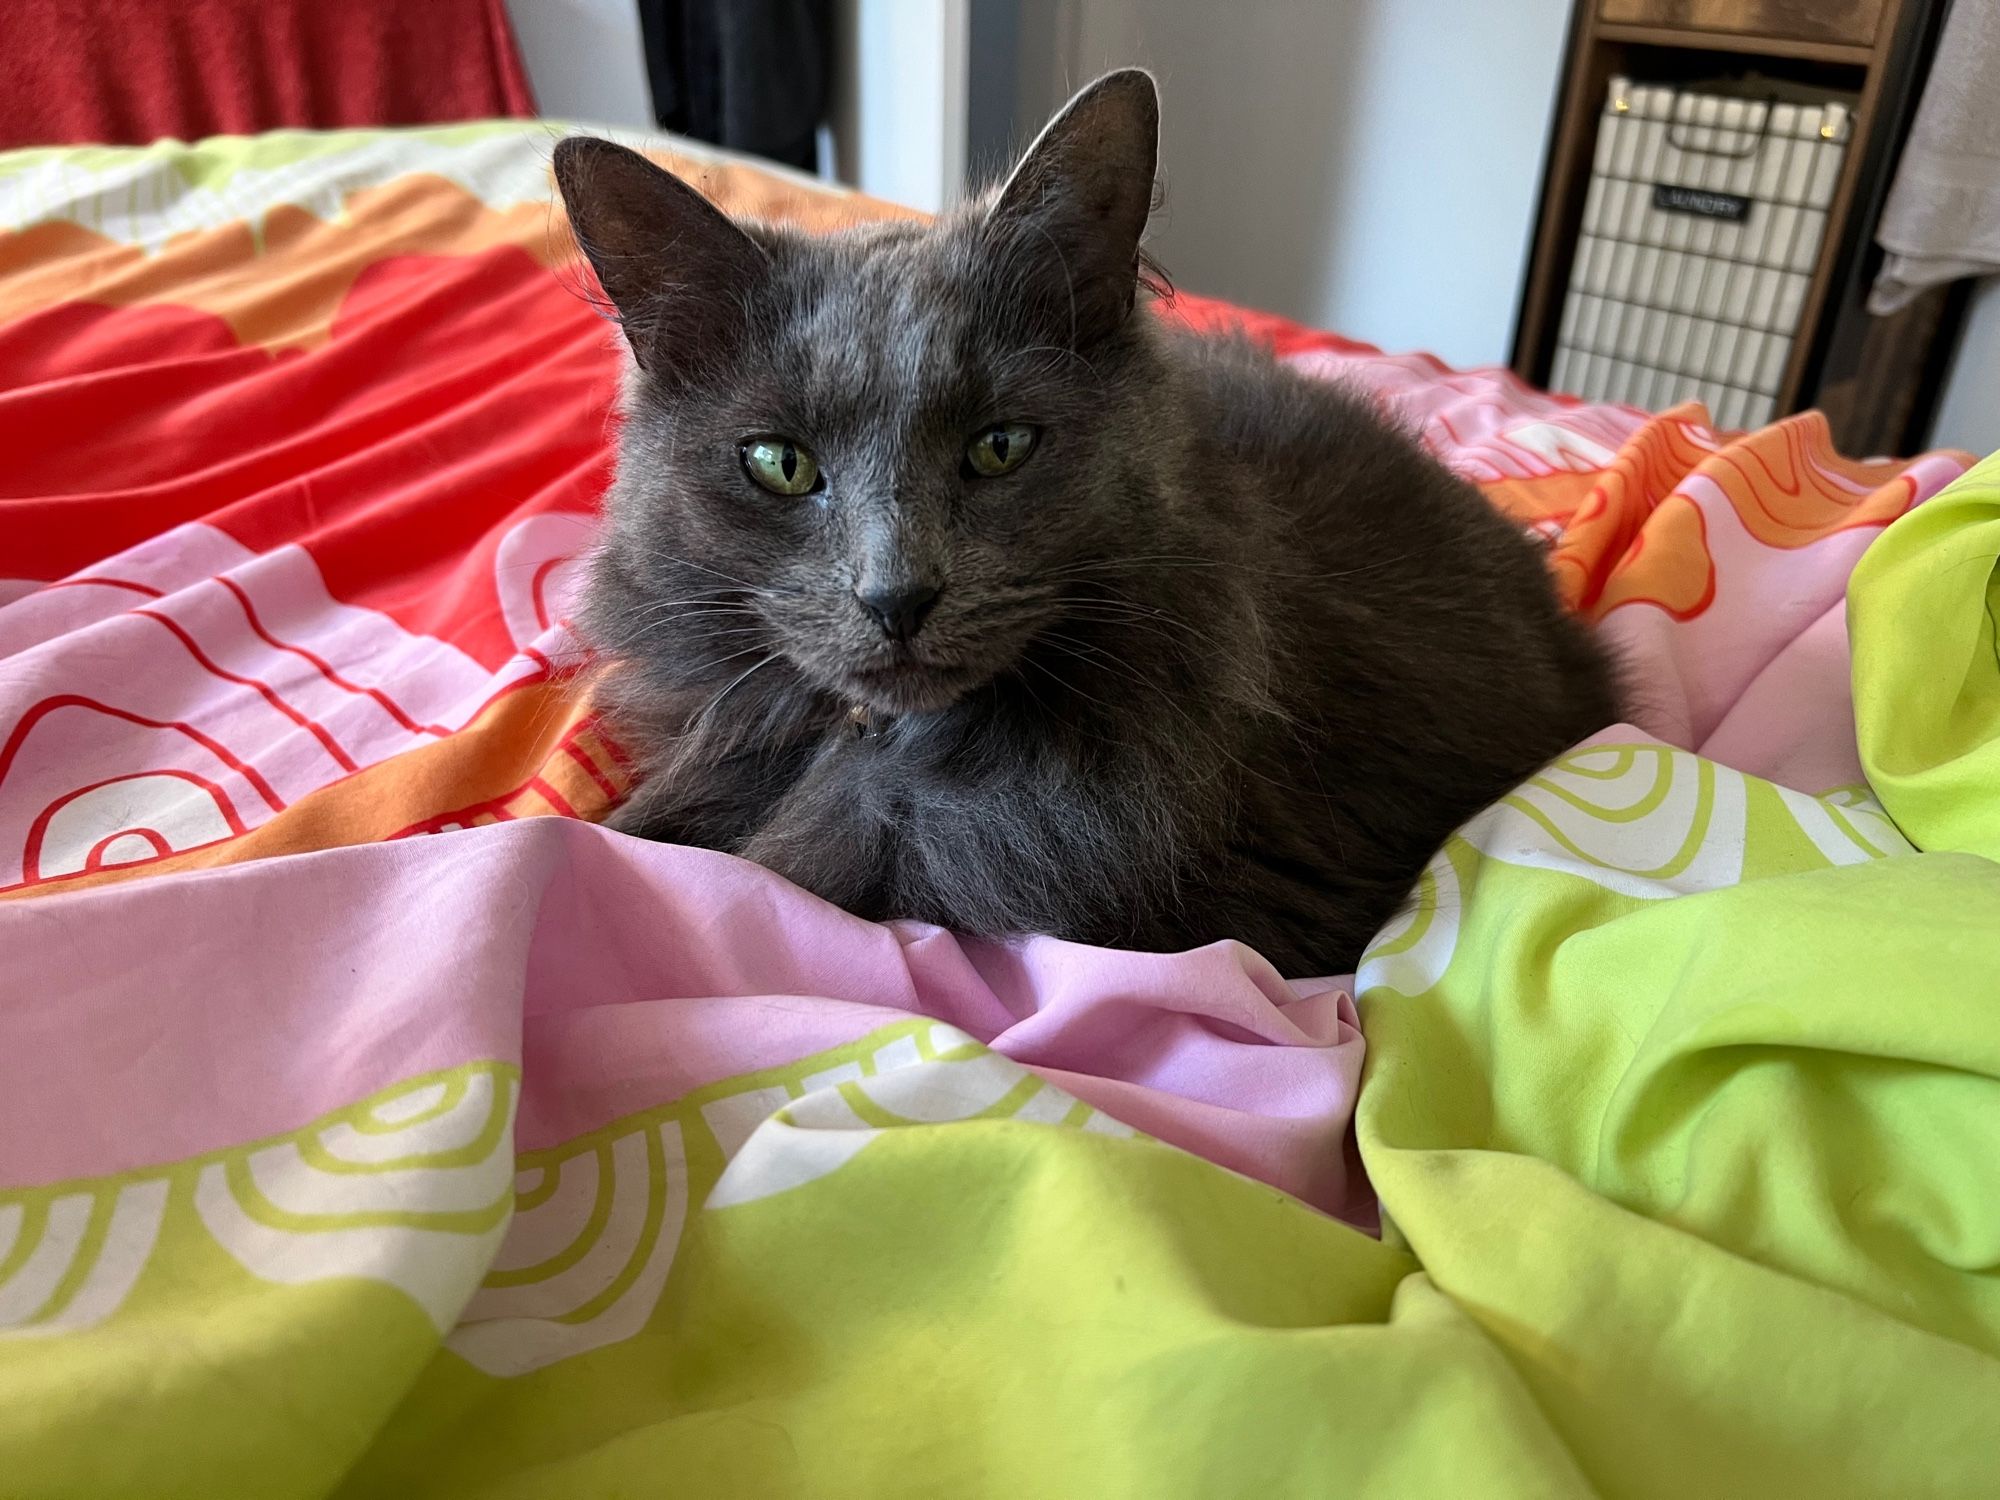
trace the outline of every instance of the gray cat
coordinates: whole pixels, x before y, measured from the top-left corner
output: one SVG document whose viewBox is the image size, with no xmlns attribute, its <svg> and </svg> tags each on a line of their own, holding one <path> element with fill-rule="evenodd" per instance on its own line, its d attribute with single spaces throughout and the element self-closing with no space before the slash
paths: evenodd
<svg viewBox="0 0 2000 1500">
<path fill-rule="evenodd" d="M 1154 185 L 1158 104 L 1147 74 L 1121 70 L 1078 93 L 998 191 L 931 224 L 884 222 L 820 237 L 729 220 L 691 189 L 626 149 L 586 137 L 560 142 L 554 165 L 569 217 L 635 356 L 606 537 L 590 574 L 580 624 L 608 666 L 602 690 L 613 732 L 636 751 L 642 782 L 612 824 L 635 834 L 735 851 L 869 918 L 916 917 L 981 935 L 1047 932 L 1099 944 L 1171 949 L 1237 937 L 1295 976 L 1349 969 L 1450 829 L 1616 713 L 1612 673 L 1588 634 L 1559 608 L 1537 546 L 1359 399 L 1290 371 L 1247 344 L 1182 335 L 1136 304 L 1155 279 L 1140 249 Z"/>
</svg>

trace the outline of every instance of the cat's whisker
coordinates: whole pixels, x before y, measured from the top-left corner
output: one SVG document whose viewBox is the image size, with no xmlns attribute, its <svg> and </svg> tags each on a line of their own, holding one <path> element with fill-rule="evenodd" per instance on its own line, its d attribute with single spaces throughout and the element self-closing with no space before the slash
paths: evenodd
<svg viewBox="0 0 2000 1500">
<path fill-rule="evenodd" d="M 1035 373 L 1040 373 L 1052 369 L 1062 360 L 1070 360 L 1082 364 L 1096 384 L 1101 388 L 1104 383 L 1102 377 L 1091 362 L 1074 349 L 1052 344 L 1030 346 L 1015 352 L 999 363 L 1005 366 L 1011 365 L 1017 360 L 1024 360 L 1033 355 L 1044 354 L 1055 356 L 1055 360 L 1037 367 Z"/>
<path fill-rule="evenodd" d="M 768 633 L 759 624 L 731 627 L 691 624 L 684 616 L 666 616 L 642 622 L 628 636 L 629 645 L 678 638 L 693 642 L 724 639 L 747 635 L 768 639 Z"/>
<path fill-rule="evenodd" d="M 1217 654 L 1222 650 L 1217 641 L 1190 624 L 1167 617 L 1150 617 L 1081 608 L 1067 610 L 1061 618 L 1075 623 L 1093 625 L 1109 630 L 1128 630 L 1175 644 L 1190 644 L 1204 647 Z"/>
<path fill-rule="evenodd" d="M 1019 685 L 1050 718 L 1062 721 L 1070 731 L 1099 743 L 1118 745 L 1126 742 L 1116 737 L 1100 734 L 1086 728 L 1071 715 L 1060 715 L 1035 689 L 1029 679 L 1018 670 L 1010 670 L 1009 677 Z M 1030 658 L 1022 658 L 1015 664 L 1015 668 L 1035 667 L 1063 687 L 1064 691 L 1070 691 L 1069 685 L 1045 665 Z"/>
<path fill-rule="evenodd" d="M 667 599 L 652 601 L 651 607 L 657 608 L 679 604 L 702 604 L 728 600 L 739 591 L 734 588 L 720 588 L 675 599 Z"/>
<path fill-rule="evenodd" d="M 1115 715 L 1117 711 L 1115 707 L 1102 699 L 1083 691 L 1046 664 L 1031 657 L 1024 657 L 1021 665 L 1033 667 L 1048 676 L 1067 693 L 1103 708 L 1107 713 Z"/>
<path fill-rule="evenodd" d="M 1208 727 L 1199 722 L 1178 703 L 1169 687 L 1132 670 L 1116 658 L 1098 648 L 1090 647 L 1071 638 L 1066 645 L 1081 646 L 1091 652 L 1091 657 L 1084 657 L 1074 650 L 1069 653 L 1081 660 L 1098 659 L 1097 664 L 1116 672 L 1123 678 L 1157 693 L 1161 704 L 1170 710 L 1194 733 L 1208 739 L 1210 749 L 1235 765 L 1247 775 L 1287 793 L 1303 790 L 1278 781 L 1248 765 L 1209 733 Z M 1063 640 L 1045 635 L 1045 640 L 1061 649 L 1067 649 Z M 1080 692 L 1072 683 L 1069 690 Z"/>
<path fill-rule="evenodd" d="M 1163 643 L 1174 651 L 1176 660 L 1191 661 L 1210 661 L 1219 659 L 1227 654 L 1200 636 L 1176 636 L 1155 627 L 1136 622 L 1083 617 L 1075 617 L 1079 624 L 1113 627 L 1149 636 Z M 1208 650 L 1189 650 L 1190 646 L 1209 646 Z M 1045 631 L 1040 638 L 1047 639 L 1050 632 Z"/>
<path fill-rule="evenodd" d="M 760 644 L 746 647 L 710 660 L 691 669 L 692 675 L 705 675 L 724 665 L 745 655 L 751 655 L 765 648 Z"/>
<path fill-rule="evenodd" d="M 744 647 L 732 651 L 719 658 L 702 663 L 691 664 L 679 669 L 697 678 L 711 671 L 717 666 L 734 658 L 755 652 L 769 649 L 771 642 L 760 632 L 756 632 L 753 639 Z M 721 633 L 710 644 L 717 646 L 726 646 L 730 641 L 724 636 L 740 636 L 754 633 L 746 632 Z"/>
<path fill-rule="evenodd" d="M 649 616 L 678 612 L 689 617 L 705 613 L 730 613 L 749 614 L 753 612 L 748 605 L 734 603 L 720 598 L 702 599 L 692 599 L 660 601 L 648 605 L 636 613 Z"/>
<path fill-rule="evenodd" d="M 676 554 L 670 553 L 656 547 L 647 546 L 645 550 L 649 556 L 703 572 L 750 591 L 753 595 L 780 596 L 795 595 L 801 591 L 774 585 L 761 585 Z"/>
<path fill-rule="evenodd" d="M 1345 575 L 1269 568 L 1235 559 L 1168 554 L 1155 554 L 1095 560 L 1048 570 L 1042 577 L 1063 578 L 1099 573 L 1123 573 L 1139 567 L 1168 569 L 1185 568 L 1238 571 L 1257 577 L 1297 580 L 1303 582 L 1321 581 Z"/>
<path fill-rule="evenodd" d="M 1116 613 L 1134 618 L 1164 620 L 1180 624 L 1188 624 L 1177 612 L 1137 602 L 1127 598 L 1102 598 L 1086 595 L 1073 596 L 1064 602 L 1064 609 L 1092 609 L 1108 613 Z"/>
<path fill-rule="evenodd" d="M 1354 576 L 1412 560 L 1421 554 L 1412 552 L 1385 559 L 1379 559 L 1360 566 L 1328 573 L 1313 575 L 1314 581 L 1322 582 L 1333 581 Z"/>
<path fill-rule="evenodd" d="M 667 628 L 702 619 L 757 619 L 749 611 L 723 609 L 698 610 L 662 615 L 657 614 L 646 623 L 648 631 Z"/>
<path fill-rule="evenodd" d="M 1230 654 L 1217 638 L 1182 618 L 1167 612 L 1130 612 L 1109 601 L 1075 600 L 1065 609 L 1064 617 L 1081 622 L 1128 629 L 1151 635 L 1179 647 L 1192 643 L 1208 648 L 1207 654 L 1212 660 Z"/>
<path fill-rule="evenodd" d="M 1194 733 L 1203 737 L 1208 750 L 1234 766 L 1246 775 L 1279 791 L 1289 794 L 1301 793 L 1303 789 L 1284 783 L 1256 769 L 1244 761 L 1175 702 L 1170 692 L 1161 685 L 1135 675 L 1133 680 L 1160 693 L 1160 702 L 1177 716 Z M 1070 683 L 1069 690 L 1083 695 Z"/>
<path fill-rule="evenodd" d="M 955 644 L 961 641 L 976 641 L 987 643 L 1008 639 L 1030 637 L 1049 617 L 1045 610 L 1020 615 L 995 618 L 955 618 L 950 623 L 949 639 Z M 941 629 L 938 634 L 942 637 L 947 633 Z"/>
<path fill-rule="evenodd" d="M 1049 633 L 1041 637 L 1042 642 L 1076 659 L 1098 666 L 1122 679 L 1159 692 L 1169 709 L 1193 727 L 1194 721 L 1164 687 L 1132 669 L 1110 653 L 1084 642 L 1056 633 Z"/>
<path fill-rule="evenodd" d="M 724 700 L 738 687 L 756 673 L 782 657 L 782 651 L 773 651 L 732 680 L 701 712 L 688 730 L 691 735 L 703 732 L 712 721 Z M 746 654 L 758 648 L 752 647 L 736 655 Z"/>
<path fill-rule="evenodd" d="M 1140 565 L 1179 563 L 1212 567 L 1223 567 L 1231 565 L 1227 561 L 1213 558 L 1171 554 L 1141 554 L 1129 556 L 1084 561 L 1046 570 L 1042 577 L 1057 578 L 1096 572 L 1118 571 Z"/>
<path fill-rule="evenodd" d="M 1159 694 L 1159 701 L 1186 725 L 1193 736 L 1200 739 L 1212 753 L 1217 753 L 1246 773 L 1275 786 L 1279 785 L 1247 765 L 1231 752 L 1203 725 L 1197 721 L 1175 702 L 1168 689 L 1137 674 L 1127 672 L 1120 675 Z M 1087 692 L 1043 663 L 1024 657 L 1024 664 L 1036 666 L 1069 693 L 1097 705 L 1113 716 L 1121 712 L 1116 706 Z M 1069 651 L 1072 657 L 1089 665 L 1098 665 L 1076 651 Z M 1120 665 L 1110 658 L 1112 667 Z"/>
</svg>

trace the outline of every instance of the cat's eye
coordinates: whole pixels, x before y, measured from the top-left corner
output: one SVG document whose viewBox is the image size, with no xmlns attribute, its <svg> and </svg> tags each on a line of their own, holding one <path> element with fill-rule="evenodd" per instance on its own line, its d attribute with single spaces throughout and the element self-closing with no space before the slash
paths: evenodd
<svg viewBox="0 0 2000 1500">
<path fill-rule="evenodd" d="M 741 445 L 740 451 L 743 467 L 750 478 L 761 487 L 779 496 L 798 497 L 814 491 L 820 485 L 820 472 L 816 459 L 810 450 L 788 438 L 772 436 L 749 439 Z"/>
<path fill-rule="evenodd" d="M 1035 445 L 1037 433 L 1033 427 L 1016 423 L 994 425 L 975 436 L 966 448 L 966 464 L 975 475 L 990 478 L 1006 474 L 1018 468 L 1027 458 Z"/>
</svg>

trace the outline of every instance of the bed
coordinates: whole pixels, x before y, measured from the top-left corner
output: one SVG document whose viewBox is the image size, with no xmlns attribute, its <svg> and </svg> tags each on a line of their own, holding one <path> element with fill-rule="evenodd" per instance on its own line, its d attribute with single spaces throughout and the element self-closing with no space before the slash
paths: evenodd
<svg viewBox="0 0 2000 1500">
<path fill-rule="evenodd" d="M 594 825 L 630 787 L 622 749 L 596 720 L 565 611 L 605 477 L 618 355 L 550 200 L 551 127 L 518 123 L 0 154 L 0 1489 L 10 1496 L 975 1494 L 1976 1495 L 2000 1489 L 2000 468 L 1957 454 L 1852 462 L 1810 413 L 1749 433 L 1717 431 L 1703 411 L 1595 407 L 1183 294 L 1157 315 L 1250 330 L 1314 375 L 1357 383 L 1547 544 L 1561 591 L 1629 663 L 1635 710 L 1459 830 L 1353 976 L 1284 977 L 1240 944 L 1156 956 L 862 923 L 728 856 L 630 841 Z M 674 140 L 648 146 L 731 210 L 828 227 L 901 210 Z"/>
</svg>

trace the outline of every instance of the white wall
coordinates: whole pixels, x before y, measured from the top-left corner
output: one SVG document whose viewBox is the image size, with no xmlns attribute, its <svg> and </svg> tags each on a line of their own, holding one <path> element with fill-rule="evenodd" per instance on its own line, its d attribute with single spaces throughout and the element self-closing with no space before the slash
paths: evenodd
<svg viewBox="0 0 2000 1500">
<path fill-rule="evenodd" d="M 2000 276 L 1986 279 L 1976 288 L 1963 333 L 1949 372 L 1930 438 L 1931 446 L 1961 448 L 1982 456 L 2000 451 Z"/>
<path fill-rule="evenodd" d="M 655 129 L 636 0 L 507 0 L 507 7 L 541 114 L 551 118 L 637 130 Z"/>
<path fill-rule="evenodd" d="M 1428 0 L 1023 0 L 1021 108 L 1026 115 L 1045 113 L 1070 86 L 1114 65 L 1137 62 L 1154 69 L 1162 89 L 1165 204 L 1149 242 L 1177 283 L 1398 349 L 1422 347 L 1458 365 L 1500 362 L 1507 358 L 1569 14 L 1568 0 L 1511 0 L 1505 5 Z M 1032 47 L 1057 48 L 1055 65 L 1036 68 Z"/>
<path fill-rule="evenodd" d="M 834 176 L 871 194 L 932 212 L 948 206 L 963 193 L 967 164 L 969 0 L 834 0 L 833 84 L 829 115 Z"/>
</svg>

